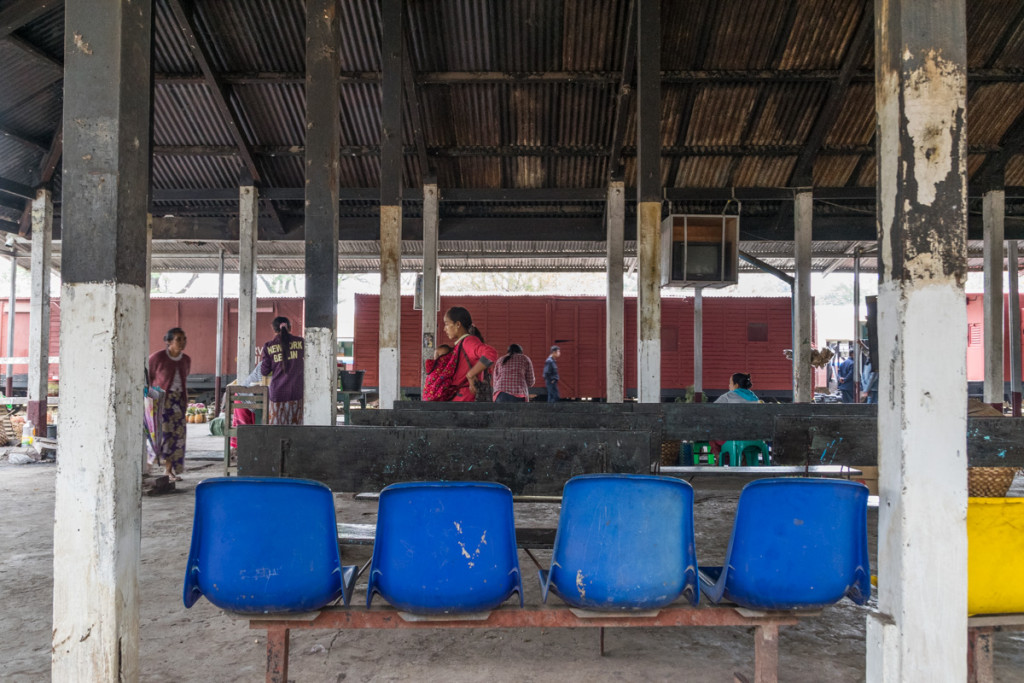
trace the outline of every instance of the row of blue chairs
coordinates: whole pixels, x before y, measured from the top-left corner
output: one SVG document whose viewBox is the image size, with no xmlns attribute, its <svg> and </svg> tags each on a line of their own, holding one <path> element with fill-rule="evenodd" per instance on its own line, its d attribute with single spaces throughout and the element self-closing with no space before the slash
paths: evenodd
<svg viewBox="0 0 1024 683">
<path fill-rule="evenodd" d="M 742 491 L 723 567 L 698 567 L 693 530 L 693 488 L 683 480 L 643 475 L 584 475 L 565 484 L 550 568 L 539 572 L 544 602 L 552 591 L 571 607 L 597 611 L 658 610 L 682 597 L 697 606 L 702 589 L 713 604 L 726 601 L 757 610 L 813 609 L 836 602 L 846 596 L 863 605 L 871 592 L 866 527 L 867 487 L 850 481 L 815 479 L 766 479 L 748 484 Z M 275 478 L 216 478 L 197 485 L 195 515 L 183 597 L 189 608 L 203 595 L 220 608 L 241 613 L 313 612 L 339 599 L 348 605 L 357 575 L 356 567 L 341 565 L 332 492 L 318 482 Z M 517 592 L 522 607 L 523 589 L 517 553 L 511 492 L 501 484 L 466 482 L 392 484 L 381 492 L 375 541 L 366 590 L 368 608 L 377 594 L 399 610 L 427 615 L 481 612 L 496 608 Z"/>
</svg>

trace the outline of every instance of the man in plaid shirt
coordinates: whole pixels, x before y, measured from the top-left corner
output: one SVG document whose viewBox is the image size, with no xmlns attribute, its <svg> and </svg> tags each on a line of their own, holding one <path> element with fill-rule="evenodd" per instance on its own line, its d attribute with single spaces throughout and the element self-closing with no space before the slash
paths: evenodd
<svg viewBox="0 0 1024 683">
<path fill-rule="evenodd" d="M 522 352 L 522 348 L 517 344 L 511 344 L 505 356 L 498 359 L 493 366 L 494 377 L 493 388 L 493 402 L 527 402 L 529 397 L 529 389 L 535 381 L 535 376 L 532 360 Z"/>
</svg>

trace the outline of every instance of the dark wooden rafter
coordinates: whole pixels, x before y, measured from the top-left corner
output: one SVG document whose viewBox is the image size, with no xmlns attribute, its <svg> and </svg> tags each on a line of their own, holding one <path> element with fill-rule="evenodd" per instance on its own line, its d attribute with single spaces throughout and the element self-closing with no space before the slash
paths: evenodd
<svg viewBox="0 0 1024 683">
<path fill-rule="evenodd" d="M 873 5 L 870 1 L 864 4 L 860 20 L 851 40 L 843 60 L 838 77 L 831 83 L 828 94 L 805 144 L 798 158 L 790 178 L 790 186 L 811 186 L 813 179 L 813 166 L 828 134 L 835 124 L 848 91 L 852 76 L 862 60 L 866 51 L 874 39 L 874 14 Z"/>
<path fill-rule="evenodd" d="M 877 152 L 876 141 L 877 132 L 873 132 L 868 145 L 872 151 L 868 154 L 860 154 L 857 163 L 849 177 L 847 183 L 847 187 L 853 187 L 857 186 L 858 180 L 864 168 L 875 156 Z"/>
<path fill-rule="evenodd" d="M 7 139 L 38 152 L 47 152 L 48 146 L 42 141 L 37 139 L 32 136 L 17 130 L 7 122 L 0 118 L 0 136 Z"/>
<path fill-rule="evenodd" d="M 63 0 L 16 0 L 0 13 L 0 38 L 5 38 L 27 24 L 55 9 L 63 6 Z"/>
<path fill-rule="evenodd" d="M 436 180 L 436 171 L 429 158 L 425 139 L 426 129 L 424 112 L 419 91 L 419 86 L 416 81 L 412 65 L 413 48 L 411 38 L 411 33 L 408 20 L 406 21 L 403 33 L 403 39 L 405 46 L 402 62 L 402 74 L 406 97 L 412 113 L 412 125 L 415 142 L 415 147 L 420 169 L 421 181 Z"/>
<path fill-rule="evenodd" d="M 777 71 L 782 59 L 798 13 L 799 4 L 798 0 L 791 0 L 787 6 L 785 15 L 780 22 L 773 40 L 773 48 L 770 64 L 773 71 Z M 764 108 L 764 102 L 768 95 L 768 84 L 762 83 L 758 89 L 754 103 L 744 123 L 744 127 L 737 139 L 742 143 L 747 140 L 759 120 Z M 732 183 L 735 175 L 743 156 L 737 155 L 731 160 L 729 168 L 725 177 Z"/>
<path fill-rule="evenodd" d="M 446 72 L 416 72 L 415 81 L 418 86 L 437 86 L 469 84 L 530 83 L 616 85 L 621 83 L 622 72 L 586 72 L 564 71 L 540 72 L 507 72 L 450 71 Z M 766 69 L 698 70 L 662 70 L 661 79 L 663 84 L 721 83 L 782 83 L 831 82 L 839 77 L 839 69 L 816 69 L 775 71 Z M 303 85 L 305 76 L 300 72 L 225 72 L 218 75 L 224 85 Z M 969 80 L 979 82 L 1019 82 L 1023 75 L 1020 69 L 992 68 L 972 68 L 968 73 Z M 205 76 L 194 73 L 156 73 L 155 78 L 158 83 L 172 85 L 192 85 L 205 83 Z M 340 84 L 379 84 L 382 78 L 379 71 L 347 71 L 340 74 Z M 851 82 L 869 83 L 874 79 L 873 71 L 858 68 L 851 77 Z"/>
<path fill-rule="evenodd" d="M 662 146 L 661 129 L 662 105 L 660 76 L 661 48 L 661 33 L 660 0 L 638 0 L 636 34 L 646 36 L 642 42 L 637 39 L 636 61 L 637 79 L 637 123 L 636 127 L 637 143 L 636 181 L 638 202 L 652 202 L 661 201 L 663 196 L 663 185 L 661 175 L 661 156 Z"/>
<path fill-rule="evenodd" d="M 194 6 L 190 0 L 167 0 L 169 6 L 194 58 L 200 67 L 216 108 L 222 119 L 228 127 L 237 147 L 245 168 L 257 184 L 262 183 L 262 176 L 236 113 L 230 105 L 226 86 L 214 71 L 207 47 L 202 41 L 194 19 Z M 272 219 L 279 227 L 284 233 L 284 226 L 275 206 L 269 201 L 261 200 L 262 207 L 270 213 Z"/>
<path fill-rule="evenodd" d="M 63 62 L 59 59 L 48 54 L 27 40 L 17 35 L 13 34 L 7 36 L 4 40 L 8 44 L 16 48 L 24 54 L 30 57 L 38 64 L 47 67 L 51 70 L 51 75 L 54 80 L 62 78 L 64 69 Z"/>
<path fill-rule="evenodd" d="M 381 49 L 382 71 L 384 75 L 382 81 L 380 174 L 380 199 L 382 205 L 396 206 L 401 204 L 404 171 L 402 135 L 403 48 L 405 40 L 404 31 L 404 3 L 400 0 L 383 0 L 382 11 L 383 32 Z"/>
<path fill-rule="evenodd" d="M 62 157 L 63 151 L 63 118 L 58 118 L 56 132 L 41 161 L 36 176 L 36 183 L 38 187 L 44 187 L 50 184 Z M 31 231 L 31 220 L 32 200 L 25 202 L 19 225 L 19 234 L 28 235 Z"/>
<path fill-rule="evenodd" d="M 991 50 L 984 66 L 987 69 L 992 69 L 1005 49 L 1010 40 L 1024 25 L 1024 2 L 1019 5 L 1015 16 L 1008 22 L 997 40 L 992 43 Z M 969 81 L 971 80 L 969 71 Z"/>
<path fill-rule="evenodd" d="M 1021 112 L 1009 127 L 1000 141 L 1000 151 L 988 154 L 971 179 L 972 184 L 987 189 L 1001 189 L 1005 182 L 1005 173 L 1006 165 L 1012 157 L 1020 153 L 1024 143 L 1024 112 Z"/>
<path fill-rule="evenodd" d="M 625 145 L 624 139 L 632 88 L 631 84 L 633 80 L 636 66 L 636 28 L 637 7 L 636 0 L 630 0 L 627 10 L 626 33 L 622 63 L 623 67 L 619 80 L 618 92 L 614 104 L 615 110 L 609 154 L 608 169 L 608 178 L 619 178 L 622 174 L 622 150 Z"/>
<path fill-rule="evenodd" d="M 34 189 L 21 183 L 0 177 L 0 193 L 5 193 L 30 200 L 34 198 L 35 194 Z"/>
</svg>

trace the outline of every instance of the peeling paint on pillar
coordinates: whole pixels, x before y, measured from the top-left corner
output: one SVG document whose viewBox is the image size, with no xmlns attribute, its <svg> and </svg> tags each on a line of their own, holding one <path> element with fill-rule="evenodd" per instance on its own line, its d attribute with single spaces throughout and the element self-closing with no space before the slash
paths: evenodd
<svg viewBox="0 0 1024 683">
<path fill-rule="evenodd" d="M 306 327 L 304 331 L 304 383 L 303 387 L 304 407 L 304 424 L 332 426 L 336 423 L 337 405 L 336 335 L 334 328 Z"/>
<path fill-rule="evenodd" d="M 638 378 L 638 395 L 641 403 L 660 403 L 661 353 L 661 275 L 660 236 L 661 202 L 654 202 L 640 202 L 638 208 Z"/>
<path fill-rule="evenodd" d="M 400 286 L 401 230 L 402 210 L 401 206 L 380 206 L 381 229 L 380 233 L 381 271 L 379 326 L 379 344 L 380 408 L 392 408 L 394 403 L 400 396 L 400 377 L 399 373 L 400 355 Z"/>
<path fill-rule="evenodd" d="M 908 680 L 964 680 L 966 676 L 966 594 L 948 587 L 962 585 L 966 567 L 966 336 L 955 331 L 966 328 L 963 286 L 966 274 L 966 67 L 965 10 L 963 0 L 935 0 L 929 4 L 907 0 L 876 0 L 876 105 L 879 127 L 878 198 L 881 269 L 878 304 L 879 355 L 882 360 L 878 418 L 880 478 L 878 608 L 868 616 L 866 680 L 890 683 Z"/>
<path fill-rule="evenodd" d="M 52 679 L 56 681 L 138 681 L 138 647 L 113 647 L 118 643 L 130 643 L 138 630 L 138 596 L 137 569 L 141 540 L 141 463 L 143 398 L 140 390 L 146 358 L 143 338 L 145 293 L 140 286 L 109 283 L 64 283 L 62 287 L 61 362 L 61 393 L 65 405 L 75 406 L 75 410 L 62 411 L 55 499 Z"/>
</svg>

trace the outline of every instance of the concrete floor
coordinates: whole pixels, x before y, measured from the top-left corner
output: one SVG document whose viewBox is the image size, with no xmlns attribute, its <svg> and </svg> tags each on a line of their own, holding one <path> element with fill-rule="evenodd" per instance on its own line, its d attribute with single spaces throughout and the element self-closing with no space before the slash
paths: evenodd
<svg viewBox="0 0 1024 683">
<path fill-rule="evenodd" d="M 605 658 L 598 655 L 598 632 L 589 629 L 469 630 L 335 632 L 293 632 L 290 678 L 296 681 L 433 681 L 449 683 L 468 681 L 729 681 L 737 671 L 753 678 L 753 630 L 734 628 L 608 629 Z M 172 495 L 143 498 L 140 628 L 141 671 L 143 681 L 262 681 L 264 674 L 265 640 L 260 632 L 249 630 L 247 622 L 225 615 L 203 599 L 189 611 L 181 603 L 182 577 L 189 547 L 195 483 L 220 473 L 218 463 L 189 460 L 184 481 Z M 5 559 L 0 565 L 0 681 L 49 681 L 53 499 L 55 467 L 51 464 L 16 466 L 0 461 L 0 543 Z M 864 680 L 865 617 L 869 607 L 858 607 L 847 601 L 824 610 L 822 616 L 780 631 L 780 680 L 804 683 Z M 697 480 L 695 511 L 698 556 L 708 564 L 722 561 L 738 496 L 738 481 L 706 485 Z M 1024 634 L 1003 633 L 995 636 L 996 681 L 1024 681 Z M 377 503 L 353 500 L 349 494 L 336 496 L 339 521 L 374 523 Z M 521 524 L 555 523 L 556 505 L 516 505 Z M 539 587 L 531 560 L 520 554 L 527 603 L 539 603 Z M 369 559 L 370 547 L 345 547 L 343 562 L 361 565 Z M 359 579 L 353 603 L 363 604 L 365 579 Z M 869 513 L 872 553 L 877 514 Z M 539 559 L 544 564 L 549 557 L 542 550 Z"/>
</svg>

